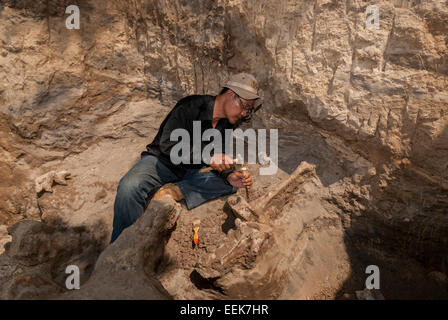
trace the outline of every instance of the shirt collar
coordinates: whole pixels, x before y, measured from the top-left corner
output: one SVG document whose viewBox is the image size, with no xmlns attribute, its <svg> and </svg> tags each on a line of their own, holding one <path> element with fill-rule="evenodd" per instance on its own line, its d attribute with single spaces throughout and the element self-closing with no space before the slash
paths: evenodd
<svg viewBox="0 0 448 320">
<path fill-rule="evenodd" d="M 212 129 L 214 104 L 216 99 L 216 96 L 209 96 L 208 99 L 209 100 L 205 103 L 205 107 L 200 114 L 199 119 L 203 121 L 207 121 L 206 123 L 210 125 L 208 126 Z M 216 129 L 233 128 L 233 126 L 228 122 L 229 121 L 225 118 L 219 120 L 215 128 Z"/>
<path fill-rule="evenodd" d="M 212 121 L 213 119 L 213 112 L 216 96 L 210 96 L 205 103 L 205 107 L 202 111 L 199 118 L 201 119 L 199 120 L 207 120 Z"/>
</svg>

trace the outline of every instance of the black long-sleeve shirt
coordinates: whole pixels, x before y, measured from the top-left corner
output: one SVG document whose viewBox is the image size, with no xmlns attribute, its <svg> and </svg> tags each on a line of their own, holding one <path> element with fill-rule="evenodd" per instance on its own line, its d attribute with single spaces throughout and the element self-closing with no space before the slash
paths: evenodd
<svg viewBox="0 0 448 320">
<path fill-rule="evenodd" d="M 203 161 L 201 156 L 201 164 L 193 164 L 193 121 L 201 121 L 201 135 L 196 139 L 201 139 L 201 153 L 208 144 L 217 142 L 213 141 L 202 141 L 201 138 L 205 130 L 213 128 L 213 109 L 216 96 L 206 95 L 192 95 L 183 98 L 178 102 L 167 116 L 162 123 L 156 136 L 152 142 L 146 146 L 146 151 L 142 152 L 140 156 L 151 155 L 156 156 L 180 178 L 184 176 L 187 169 L 199 169 L 207 165 Z M 179 128 L 187 130 L 190 136 L 190 164 L 172 164 L 170 157 L 171 148 L 179 142 L 177 141 L 169 141 L 172 131 Z M 225 118 L 219 120 L 215 128 L 220 131 L 222 139 L 221 143 L 222 147 L 222 153 L 225 153 L 225 129 L 232 129 L 235 127 Z M 227 170 L 219 174 L 225 181 L 227 176 L 233 170 Z"/>
</svg>

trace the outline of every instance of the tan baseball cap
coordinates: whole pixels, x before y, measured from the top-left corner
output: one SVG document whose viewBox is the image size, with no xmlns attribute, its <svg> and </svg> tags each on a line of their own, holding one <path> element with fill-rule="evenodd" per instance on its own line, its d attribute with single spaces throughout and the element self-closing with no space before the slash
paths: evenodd
<svg viewBox="0 0 448 320">
<path fill-rule="evenodd" d="M 254 109 L 258 109 L 263 102 L 263 92 L 259 87 L 258 82 L 253 75 L 246 73 L 237 73 L 239 74 L 232 75 L 224 86 L 225 87 L 230 89 L 236 93 L 240 97 L 247 100 L 255 100 L 254 105 Z"/>
</svg>

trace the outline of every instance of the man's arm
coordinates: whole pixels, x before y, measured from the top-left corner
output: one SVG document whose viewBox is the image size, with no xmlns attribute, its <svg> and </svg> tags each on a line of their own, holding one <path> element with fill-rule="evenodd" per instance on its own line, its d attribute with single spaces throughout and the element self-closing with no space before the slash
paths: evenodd
<svg viewBox="0 0 448 320">
<path fill-rule="evenodd" d="M 187 132 L 191 132 L 193 118 L 190 112 L 185 111 L 187 106 L 184 104 L 175 106 L 168 116 L 162 130 L 159 143 L 159 148 L 162 154 L 169 158 L 172 147 L 176 145 L 180 141 L 171 141 L 170 137 L 172 132 L 176 129 L 183 129 L 187 131 Z M 187 142 L 190 144 L 190 141 Z"/>
<path fill-rule="evenodd" d="M 235 171 L 233 167 L 233 164 L 234 166 L 236 160 L 229 156 L 225 154 L 215 154 L 212 158 L 210 163 L 210 167 L 215 170 L 217 170 L 219 175 L 225 182 L 227 184 L 235 186 L 235 179 L 231 180 L 228 179 L 230 175 L 232 175 Z"/>
<path fill-rule="evenodd" d="M 225 170 L 218 173 L 221 178 L 225 181 L 225 183 L 230 185 L 229 181 L 227 179 L 230 174 L 234 172 L 234 169 L 230 168 L 232 169 Z"/>
</svg>

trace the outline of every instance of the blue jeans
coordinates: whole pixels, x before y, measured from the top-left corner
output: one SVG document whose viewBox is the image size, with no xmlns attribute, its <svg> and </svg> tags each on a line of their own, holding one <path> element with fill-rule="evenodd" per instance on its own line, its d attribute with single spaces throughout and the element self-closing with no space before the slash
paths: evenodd
<svg viewBox="0 0 448 320">
<path fill-rule="evenodd" d="M 181 180 L 166 166 L 156 157 L 151 155 L 147 155 L 140 159 L 123 177 L 120 181 L 117 190 L 114 206 L 114 211 L 113 230 L 110 243 L 114 242 L 124 229 L 133 224 L 143 213 L 146 208 L 148 202 L 160 187 L 167 183 L 176 182 L 185 199 L 186 205 L 189 210 L 196 207 L 205 202 L 227 194 L 235 193 L 237 189 L 225 183 L 224 180 L 215 173 L 213 171 L 202 173 L 197 169 L 189 169 Z"/>
</svg>

